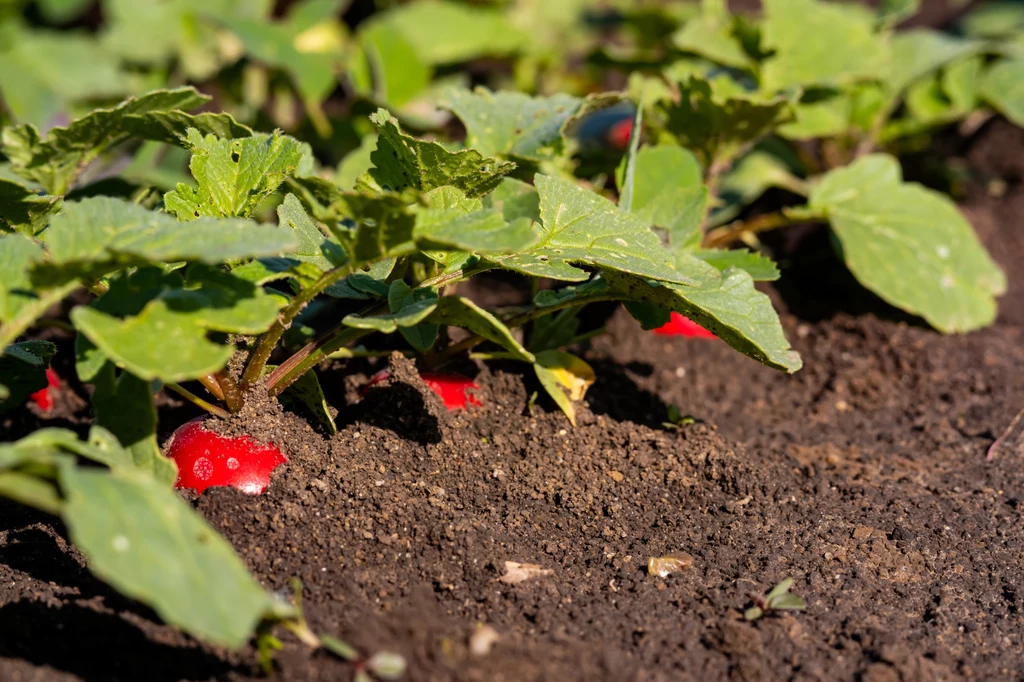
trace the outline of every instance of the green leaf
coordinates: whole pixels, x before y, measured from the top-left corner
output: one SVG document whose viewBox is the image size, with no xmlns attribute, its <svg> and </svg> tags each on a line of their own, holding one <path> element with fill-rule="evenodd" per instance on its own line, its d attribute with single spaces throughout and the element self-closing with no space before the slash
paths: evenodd
<svg viewBox="0 0 1024 682">
<path fill-rule="evenodd" d="M 348 70 L 356 88 L 360 93 L 373 96 L 375 101 L 401 108 L 422 95 L 431 84 L 432 68 L 420 58 L 414 45 L 377 16 L 360 25 L 358 39 L 361 49 L 351 61 Z"/>
<path fill-rule="evenodd" d="M 42 236 L 50 252 L 49 262 L 36 268 L 34 278 L 44 281 L 58 281 L 79 276 L 97 277 L 124 265 L 151 262 L 197 261 L 213 264 L 244 258 L 275 255 L 296 249 L 296 239 L 291 232 L 269 225 L 260 225 L 247 220 L 202 218 L 183 225 L 168 214 L 149 210 L 134 203 L 110 197 L 95 197 L 76 202 L 67 202 L 64 211 L 53 219 L 49 228 Z"/>
<path fill-rule="evenodd" d="M 995 0 L 975 6 L 960 22 L 960 28 L 966 36 L 982 38 L 1008 38 L 1018 34 L 1024 27 L 1024 7 L 1014 0 Z"/>
<path fill-rule="evenodd" d="M 52 194 L 63 194 L 87 162 L 106 148 L 127 138 L 130 134 L 122 127 L 127 116 L 179 109 L 193 109 L 210 99 L 190 87 L 171 90 L 157 90 L 135 98 L 130 98 L 113 108 L 96 110 L 64 127 L 52 128 L 44 140 L 36 128 L 30 124 L 4 129 L 2 133 L 2 150 L 12 162 L 12 170 L 22 176 L 38 182 Z"/>
<path fill-rule="evenodd" d="M 572 425 L 577 426 L 573 401 L 582 400 L 587 389 L 595 380 L 594 371 L 585 361 L 569 353 L 556 350 L 546 350 L 537 353 L 534 369 L 543 387 L 567 417 Z"/>
<path fill-rule="evenodd" d="M 177 471 L 174 461 L 162 454 L 158 445 L 156 436 L 157 414 L 151 385 L 129 372 L 123 372 L 118 376 L 113 365 L 107 361 L 102 371 L 95 378 L 95 388 L 91 400 L 97 424 L 109 430 L 128 453 L 137 468 L 150 474 L 157 481 L 169 487 L 176 481 Z"/>
<path fill-rule="evenodd" d="M 437 308 L 427 317 L 432 323 L 443 325 L 460 327 L 480 336 L 504 348 L 518 359 L 528 362 L 534 362 L 534 356 L 517 341 L 510 329 L 493 315 L 470 300 L 461 296 L 451 295 L 437 298 Z"/>
<path fill-rule="evenodd" d="M 414 327 L 427 319 L 436 308 L 438 303 L 437 297 L 431 298 L 427 297 L 404 307 L 398 311 L 389 314 L 367 317 L 354 314 L 347 315 L 342 321 L 346 326 L 377 331 L 384 333 L 392 333 L 402 328 Z"/>
<path fill-rule="evenodd" d="M 190 268 L 188 285 L 195 288 L 181 288 L 181 277 L 164 275 L 154 268 L 139 270 L 130 276 L 114 279 L 109 291 L 90 307 L 78 307 L 72 311 L 71 318 L 76 328 L 116 364 L 145 380 L 181 381 L 194 378 L 220 369 L 232 355 L 232 347 L 209 341 L 207 336 L 210 331 L 256 335 L 266 330 L 277 317 L 278 300 L 252 284 L 223 271 L 203 266 Z"/>
<path fill-rule="evenodd" d="M 641 301 L 627 301 L 623 303 L 627 311 L 636 321 L 640 323 L 643 330 L 648 331 L 656 329 L 666 324 L 671 321 L 671 312 L 653 304 Z"/>
<path fill-rule="evenodd" d="M 56 347 L 52 342 L 32 340 L 13 344 L 0 351 L 0 412 L 19 405 L 31 394 L 48 386 L 46 370 L 56 352 Z"/>
<path fill-rule="evenodd" d="M 286 407 L 290 403 L 297 403 L 305 407 L 326 430 L 332 436 L 337 433 L 337 428 L 329 406 L 316 373 L 312 371 L 308 371 L 301 376 L 280 395 L 280 400 Z M 268 371 L 274 367 L 267 366 Z"/>
<path fill-rule="evenodd" d="M 464 251 L 479 254 L 520 252 L 536 243 L 538 238 L 529 219 L 520 218 L 508 223 L 501 212 L 495 209 L 481 210 L 469 210 L 464 206 L 453 204 L 451 196 L 443 198 L 442 194 L 466 198 L 453 187 L 444 187 L 433 191 L 426 197 L 431 206 L 417 214 L 413 235 L 420 248 Z"/>
<path fill-rule="evenodd" d="M 754 281 L 774 281 L 779 279 L 780 273 L 775 263 L 767 257 L 759 253 L 745 249 L 722 250 L 718 249 L 696 250 L 692 255 L 722 271 L 735 267 L 746 271 Z"/>
<path fill-rule="evenodd" d="M 904 20 L 916 14 L 920 8 L 921 0 L 882 0 L 878 9 L 878 21 L 881 27 L 888 28 L 895 26 Z"/>
<path fill-rule="evenodd" d="M 584 265 L 599 269 L 632 273 L 653 279 L 683 283 L 694 282 L 689 274 L 677 271 L 672 264 L 671 254 L 662 247 L 660 240 L 643 221 L 631 214 L 621 212 L 612 202 L 567 180 L 538 174 L 534 180 L 539 193 L 542 222 L 539 245 L 521 253 L 509 256 L 496 256 L 492 259 L 502 267 L 541 277 L 570 281 L 585 281 L 590 274 L 575 265 Z"/>
<path fill-rule="evenodd" d="M 518 219 L 525 218 L 533 222 L 540 222 L 540 199 L 536 188 L 529 184 L 513 178 L 506 177 L 495 190 L 483 198 L 483 206 L 501 211 L 507 221 L 512 222 Z"/>
<path fill-rule="evenodd" d="M 688 149 L 675 145 L 657 145 L 653 146 L 642 146 L 638 151 L 635 162 L 635 184 L 632 211 L 640 212 L 659 196 L 674 189 L 688 189 L 701 186 L 703 181 L 703 175 L 699 160 Z M 621 168 L 617 177 L 621 188 L 625 180 Z"/>
<path fill-rule="evenodd" d="M 628 148 L 617 170 L 616 180 L 619 187 L 619 209 L 628 212 L 633 210 L 634 198 L 636 191 L 636 177 L 643 121 L 643 103 L 638 107 L 632 123 Z"/>
<path fill-rule="evenodd" d="M 289 193 L 277 210 L 280 227 L 286 227 L 293 231 L 298 241 L 298 246 L 291 257 L 298 261 L 312 265 L 322 273 L 344 264 L 349 260 L 343 247 L 337 242 L 326 237 L 307 213 L 299 199 L 293 194 Z"/>
<path fill-rule="evenodd" d="M 694 260 L 690 268 L 696 270 L 695 265 L 699 263 L 703 270 L 701 280 L 697 286 L 683 286 L 653 282 L 636 276 L 609 272 L 603 274 L 613 288 L 623 293 L 627 300 L 637 300 L 680 313 L 716 335 L 737 350 L 770 367 L 791 373 L 797 371 L 802 365 L 799 355 L 791 349 L 769 297 L 756 290 L 750 275 L 739 268 L 730 268 L 722 272 L 683 253 L 679 258 Z"/>
<path fill-rule="evenodd" d="M 891 60 L 886 78 L 886 84 L 893 93 L 899 93 L 914 82 L 953 60 L 978 52 L 983 46 L 981 42 L 961 39 L 929 29 L 918 28 L 897 33 L 891 40 Z"/>
<path fill-rule="evenodd" d="M 970 331 L 990 324 L 996 316 L 995 297 L 1005 291 L 1006 278 L 978 240 L 971 227 L 950 199 L 914 183 L 903 183 L 898 162 L 887 155 L 871 155 L 860 159 L 847 167 L 830 172 L 812 190 L 809 206 L 826 214 L 841 246 L 841 254 L 854 276 L 866 287 L 894 306 L 923 317 L 936 328 L 946 333 Z"/>
<path fill-rule="evenodd" d="M 122 125 L 123 129 L 135 138 L 175 144 L 184 144 L 187 138 L 189 128 L 193 128 L 203 135 L 213 135 L 219 138 L 228 139 L 240 138 L 252 136 L 254 132 L 251 128 L 237 121 L 230 114 L 206 112 L 194 115 L 178 110 L 149 112 L 145 114 L 125 116 Z"/>
<path fill-rule="evenodd" d="M 500 156 L 537 163 L 562 155 L 565 149 L 562 127 L 580 108 L 582 100 L 568 95 L 560 94 L 549 97 L 532 97 L 523 93 L 510 91 L 494 92 L 478 86 L 475 90 L 451 89 L 445 93 L 442 105 L 453 112 L 465 125 L 467 132 L 466 145 L 486 156 Z"/>
<path fill-rule="evenodd" d="M 285 179 L 296 171 L 302 158 L 301 144 L 293 138 L 278 133 L 262 134 L 231 140 L 224 140 L 211 135 L 203 136 L 198 130 L 190 129 L 187 134 L 186 143 L 192 153 L 190 169 L 198 184 L 197 189 L 180 183 L 175 190 L 165 195 L 166 208 L 182 221 L 189 221 L 202 216 L 234 216 L 247 217 L 252 214 L 262 201 L 276 190 Z"/>
<path fill-rule="evenodd" d="M 980 94 L 985 99 L 1002 114 L 1015 124 L 1019 126 L 1024 126 L 1024 58 L 1001 60 L 988 69 L 981 82 Z"/>
<path fill-rule="evenodd" d="M 749 68 L 752 63 L 751 58 L 744 49 L 742 43 L 733 33 L 733 22 L 731 17 L 726 14 L 725 16 L 703 16 L 690 20 L 672 35 L 672 43 L 680 50 L 697 54 L 717 63 L 741 69 Z"/>
<path fill-rule="evenodd" d="M 232 648 L 240 648 L 248 639 L 261 619 L 275 608 L 274 598 L 253 579 L 231 547 L 170 488 L 148 477 L 127 472 L 110 474 L 102 471 L 64 467 L 60 473 L 60 485 L 66 497 L 63 516 L 73 543 L 85 554 L 91 571 L 121 592 L 153 608 L 163 620 L 209 642 Z"/>
<path fill-rule="evenodd" d="M 388 297 L 388 302 L 391 313 L 398 313 L 407 308 L 424 301 L 436 303 L 438 298 L 437 293 L 431 289 L 411 289 L 403 280 L 396 280 L 390 286 Z M 413 326 L 400 326 L 399 330 L 406 341 L 421 353 L 429 350 L 437 340 L 439 324 L 430 322 L 423 322 Z"/>
<path fill-rule="evenodd" d="M 810 0 L 764 0 L 763 49 L 774 54 L 763 63 L 761 82 L 763 91 L 774 93 L 793 86 L 841 86 L 857 80 L 875 77 L 889 62 L 889 46 L 875 31 L 875 19 L 870 11 L 862 7 Z"/>
<path fill-rule="evenodd" d="M 62 208 L 62 197 L 49 195 L 42 191 L 37 191 L 6 178 L 0 177 L 0 231 L 14 231 L 31 236 L 39 232 L 53 215 Z"/>
<path fill-rule="evenodd" d="M 381 109 L 370 119 L 379 130 L 378 147 L 370 157 L 376 167 L 369 172 L 377 182 L 396 191 L 401 191 L 411 187 L 426 192 L 442 186 L 451 186 L 461 190 L 469 197 L 479 197 L 495 189 L 503 177 L 516 168 L 514 163 L 488 158 L 471 149 L 451 153 L 438 143 L 422 141 L 401 132 L 397 120 L 385 110 Z"/>
<path fill-rule="evenodd" d="M 705 167 L 724 163 L 792 117 L 791 99 L 783 96 L 768 98 L 756 93 L 732 92 L 697 76 L 689 76 L 678 83 L 680 94 L 678 101 L 658 101 L 654 107 L 659 118 L 664 121 L 665 136 L 679 145 L 693 151 Z"/>
<path fill-rule="evenodd" d="M 402 36 L 408 41 L 419 58 L 429 64 L 441 64 L 463 62 L 487 55 L 498 56 L 510 54 L 528 40 L 526 36 L 510 24 L 506 11 L 498 8 L 477 7 L 444 0 L 423 0 L 397 8 L 382 15 L 380 19 L 386 27 Z"/>
<path fill-rule="evenodd" d="M 44 253 L 41 246 L 26 236 L 15 234 L 0 236 L 0 322 L 7 323 L 24 309 L 38 303 L 39 299 L 32 287 L 29 271 L 34 264 L 42 260 Z"/>
<path fill-rule="evenodd" d="M 365 135 L 361 140 L 360 146 L 345 156 L 339 164 L 334 177 L 335 183 L 343 190 L 353 190 L 356 186 L 358 178 L 368 172 L 373 166 L 371 156 L 377 145 L 377 138 L 375 134 Z"/>
</svg>

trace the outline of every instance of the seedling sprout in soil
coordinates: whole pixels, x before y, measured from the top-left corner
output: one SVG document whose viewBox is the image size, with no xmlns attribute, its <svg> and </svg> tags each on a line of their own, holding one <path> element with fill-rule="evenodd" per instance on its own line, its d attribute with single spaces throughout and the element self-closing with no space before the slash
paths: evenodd
<svg viewBox="0 0 1024 682">
<path fill-rule="evenodd" d="M 778 611 L 789 610 L 803 610 L 807 607 L 805 601 L 800 597 L 789 592 L 794 582 L 792 578 L 786 578 L 775 586 L 765 596 L 755 595 L 751 597 L 755 605 L 744 611 L 744 618 L 748 621 L 754 621 Z"/>
<path fill-rule="evenodd" d="M 234 552 L 172 488 L 232 485 L 252 494 L 265 490 L 287 455 L 273 444 L 222 436 L 199 420 L 181 426 L 162 453 L 157 440 L 156 394 L 164 389 L 225 421 L 267 396 L 298 407 L 328 435 L 337 430 L 315 369 L 328 360 L 376 355 L 399 344 L 417 361 L 424 381 L 451 407 L 471 407 L 478 398 L 450 369 L 456 359 L 521 363 L 571 423 L 596 374 L 584 358 L 587 341 L 604 330 L 587 328 L 581 313 L 591 304 L 620 302 L 646 330 L 716 338 L 762 364 L 789 373 L 801 368 L 769 298 L 755 286 L 782 276 L 760 237 L 767 232 L 807 222 L 828 223 L 837 255 L 864 288 L 945 333 L 967 332 L 991 324 L 1006 280 L 949 197 L 905 179 L 898 155 L 941 127 L 998 114 L 1024 124 L 1020 88 L 1019 33 L 971 22 L 963 36 L 893 29 L 916 9 L 914 2 L 886 2 L 879 11 L 812 0 L 766 0 L 762 18 L 734 17 L 720 0 L 705 0 L 697 12 L 659 17 L 671 29 L 602 57 L 611 68 L 642 65 L 623 92 L 594 94 L 581 74 L 568 72 L 548 31 L 529 30 L 546 17 L 499 8 L 450 14 L 454 38 L 441 46 L 428 35 L 409 40 L 395 65 L 390 39 L 422 28 L 409 18 L 423 3 L 405 3 L 360 26 L 350 46 L 329 3 L 300 3 L 256 42 L 241 17 L 221 16 L 206 29 L 231 32 L 238 49 L 169 48 L 168 64 L 132 53 L 104 67 L 117 77 L 85 93 L 24 79 L 25 96 L 5 92 L 0 186 L 0 409 L 19 409 L 32 394 L 43 412 L 56 344 L 35 338 L 38 327 L 55 325 L 74 334 L 74 372 L 87 389 L 95 422 L 84 439 L 69 430 L 46 428 L 0 447 L 0 494 L 59 517 L 97 576 L 197 638 L 236 649 L 258 632 L 263 654 L 273 650 L 272 627 L 280 624 L 309 645 L 339 652 L 345 648 L 308 631 L 300 610 L 259 586 Z M 495 50 L 515 64 L 515 80 L 526 92 L 572 90 L 555 96 L 451 87 L 432 80 L 435 67 L 493 55 Z M 486 308 L 464 295 L 466 282 L 491 270 L 516 274 L 532 294 L 523 306 Z M 160 89 L 90 112 L 93 101 L 112 103 L 133 83 L 166 81 L 173 61 L 179 77 L 217 83 L 218 102 L 190 87 Z M 509 44 L 459 43 L 478 35 L 481 17 L 520 27 Z M 782 583 L 754 608 L 798 608 Z M 311 145 L 279 130 L 259 133 L 247 123 L 267 119 L 311 137 Z M 341 72 L 352 107 L 324 108 Z M 785 190 L 782 207 L 766 212 L 752 205 L 770 188 Z M 598 35 L 576 20 L 563 28 L 592 50 Z M 381 676 L 396 668 L 386 655 L 356 666 Z M 377 111 L 369 117 L 331 118 L 328 110 Z M 644 21 L 626 12 L 617 30 L 635 31 Z M 466 138 L 445 139 L 451 118 L 461 121 Z M 65 321 L 44 318 L 58 303 L 70 310 Z M 20 26 L 12 40 L 33 41 L 35 31 Z M 669 429 L 686 422 L 675 410 Z M 300 104 L 308 128 L 293 117 Z"/>
</svg>

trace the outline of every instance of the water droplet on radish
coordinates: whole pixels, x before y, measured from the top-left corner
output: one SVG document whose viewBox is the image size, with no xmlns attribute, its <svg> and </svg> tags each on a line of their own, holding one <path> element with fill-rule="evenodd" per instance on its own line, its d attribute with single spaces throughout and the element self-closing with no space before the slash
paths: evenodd
<svg viewBox="0 0 1024 682">
<path fill-rule="evenodd" d="M 236 470 L 239 466 L 239 462 L 235 457 L 231 457 L 227 459 L 226 464 L 227 468 L 231 470 Z"/>
<path fill-rule="evenodd" d="M 208 479 L 212 476 L 214 468 L 213 463 L 208 459 L 204 457 L 200 457 L 194 462 L 193 469 L 194 475 L 199 479 L 204 481 Z"/>
</svg>

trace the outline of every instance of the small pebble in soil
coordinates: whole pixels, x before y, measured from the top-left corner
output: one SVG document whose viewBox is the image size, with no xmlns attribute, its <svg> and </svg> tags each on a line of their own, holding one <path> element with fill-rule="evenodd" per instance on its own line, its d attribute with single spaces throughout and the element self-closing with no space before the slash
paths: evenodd
<svg viewBox="0 0 1024 682">
<path fill-rule="evenodd" d="M 648 562 L 648 574 L 657 576 L 663 578 L 673 573 L 688 569 L 692 567 L 694 560 L 692 556 L 684 552 L 673 552 L 664 556 L 658 557 L 651 557 Z"/>
</svg>

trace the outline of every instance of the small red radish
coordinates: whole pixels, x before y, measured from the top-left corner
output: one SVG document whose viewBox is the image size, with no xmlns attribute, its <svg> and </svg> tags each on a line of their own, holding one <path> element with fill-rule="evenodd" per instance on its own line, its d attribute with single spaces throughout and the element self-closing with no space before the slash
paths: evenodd
<svg viewBox="0 0 1024 682">
<path fill-rule="evenodd" d="M 235 437 L 226 437 L 206 429 L 203 425 L 205 417 L 199 417 L 184 424 L 174 432 L 167 444 L 167 455 L 177 463 L 178 477 L 174 487 L 181 489 L 193 489 L 200 494 L 210 487 L 229 486 L 251 495 L 262 494 L 269 485 L 271 471 L 288 460 L 274 444 L 264 445 L 256 443 L 247 436 Z"/>
<path fill-rule="evenodd" d="M 51 368 L 47 368 L 46 375 L 48 386 L 30 395 L 30 399 L 44 412 L 49 412 L 53 407 L 53 396 L 52 392 L 60 387 L 61 382 L 55 370 Z"/>
<path fill-rule="evenodd" d="M 472 390 L 478 390 L 479 386 L 474 382 L 466 378 L 456 375 L 449 375 L 430 373 L 422 373 L 421 377 L 430 389 L 440 397 L 448 410 L 465 409 L 468 405 L 481 406 L 482 404 L 475 394 L 468 392 Z"/>
<path fill-rule="evenodd" d="M 662 326 L 654 330 L 656 334 L 670 336 L 681 336 L 685 338 L 717 338 L 714 334 L 693 321 L 678 313 L 673 311 L 669 322 Z"/>
<path fill-rule="evenodd" d="M 633 118 L 627 118 L 618 122 L 610 128 L 607 134 L 607 141 L 614 149 L 624 150 L 628 147 L 631 138 L 633 123 Z"/>
<path fill-rule="evenodd" d="M 469 393 L 470 390 L 479 390 L 479 385 L 467 378 L 457 375 L 433 373 L 421 373 L 421 377 L 429 388 L 440 397 L 448 410 L 465 409 L 468 405 L 481 406 L 482 404 L 475 394 Z M 390 377 L 390 372 L 386 369 L 375 373 L 360 390 L 360 396 L 364 396 L 370 387 L 386 380 Z"/>
</svg>

